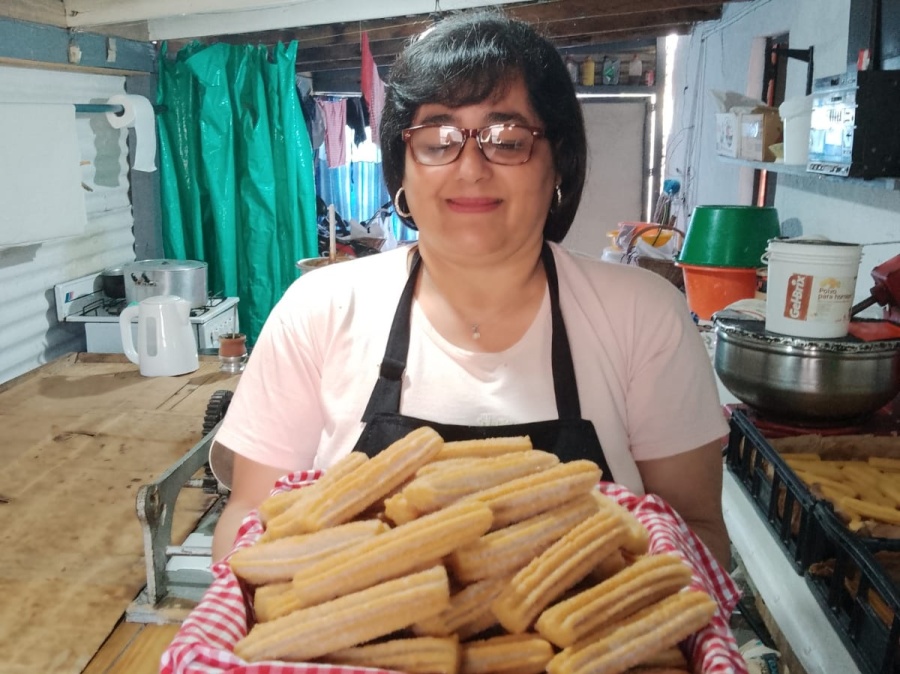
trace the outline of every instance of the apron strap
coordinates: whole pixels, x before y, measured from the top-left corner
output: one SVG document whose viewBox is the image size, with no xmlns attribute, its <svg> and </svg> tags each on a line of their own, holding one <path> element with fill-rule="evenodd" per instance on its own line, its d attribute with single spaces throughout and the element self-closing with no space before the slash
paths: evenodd
<svg viewBox="0 0 900 674">
<path fill-rule="evenodd" d="M 551 348 L 552 368 L 556 401 L 559 419 L 581 419 L 580 402 L 577 389 L 577 382 L 567 333 L 560 306 L 558 276 L 554 256 L 549 246 L 545 241 L 541 253 L 548 284 L 551 307 L 552 337 Z"/>
<path fill-rule="evenodd" d="M 414 292 L 421 261 L 420 255 L 415 250 L 408 279 L 397 305 L 379 375 L 362 418 L 367 423 L 378 413 L 399 413 L 403 376 L 407 362 L 410 338 L 410 322 Z M 558 277 L 554 257 L 549 245 L 545 242 L 541 252 L 541 256 L 547 278 L 550 297 L 552 334 L 551 351 L 554 390 L 559 419 L 581 419 L 580 404 L 570 346 L 560 306 Z"/>
<path fill-rule="evenodd" d="M 397 306 L 390 331 L 379 375 L 361 421 L 368 423 L 375 414 L 382 412 L 399 413 L 403 374 L 406 366 L 410 339 L 410 324 L 414 292 L 421 261 L 417 248 L 413 253 L 413 258 L 409 276 Z"/>
</svg>

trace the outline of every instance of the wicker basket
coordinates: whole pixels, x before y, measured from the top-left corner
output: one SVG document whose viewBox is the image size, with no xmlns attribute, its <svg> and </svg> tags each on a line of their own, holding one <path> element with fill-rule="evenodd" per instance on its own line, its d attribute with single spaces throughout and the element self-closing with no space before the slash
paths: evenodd
<svg viewBox="0 0 900 674">
<path fill-rule="evenodd" d="M 629 241 L 624 257 L 627 263 L 649 270 L 664 277 L 680 290 L 684 291 L 684 280 L 681 268 L 676 266 L 674 259 L 664 259 L 640 255 L 635 249 L 635 245 L 639 237 L 643 236 L 649 231 L 655 229 L 659 231 L 669 230 L 684 238 L 684 233 L 672 226 L 659 225 L 655 228 L 645 228 L 634 232 Z"/>
</svg>

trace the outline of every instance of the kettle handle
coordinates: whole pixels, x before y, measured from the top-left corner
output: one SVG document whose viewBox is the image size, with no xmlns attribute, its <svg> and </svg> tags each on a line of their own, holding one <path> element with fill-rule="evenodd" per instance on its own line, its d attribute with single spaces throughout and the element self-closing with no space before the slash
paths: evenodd
<svg viewBox="0 0 900 674">
<path fill-rule="evenodd" d="M 137 317 L 139 309 L 139 305 L 135 304 L 127 307 L 120 313 L 119 320 L 119 324 L 124 353 L 131 362 L 139 365 L 139 355 L 135 347 L 133 337 L 131 326 L 132 320 Z"/>
</svg>

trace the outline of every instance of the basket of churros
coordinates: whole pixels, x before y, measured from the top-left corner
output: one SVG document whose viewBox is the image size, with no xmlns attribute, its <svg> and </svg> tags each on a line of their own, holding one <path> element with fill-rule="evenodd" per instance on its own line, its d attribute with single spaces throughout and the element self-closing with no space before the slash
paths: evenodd
<svg viewBox="0 0 900 674">
<path fill-rule="evenodd" d="M 868 674 L 897 674 L 900 670 L 900 551 L 885 548 L 874 542 L 865 543 L 851 533 L 826 502 L 822 501 L 815 506 L 814 516 L 819 528 L 819 544 L 816 550 L 820 557 L 810 565 L 807 580 L 815 596 L 862 671 Z"/>
<path fill-rule="evenodd" d="M 377 670 L 426 674 L 617 674 L 653 668 L 707 674 L 745 674 L 746 667 L 727 625 L 739 591 L 677 514 L 658 497 L 636 495 L 616 485 L 601 482 L 600 468 L 590 461 L 561 462 L 554 455 L 532 448 L 528 437 L 445 443 L 433 429 L 421 428 L 371 458 L 353 452 L 325 472 L 292 473 L 278 482 L 271 496 L 243 522 L 233 553 L 213 567 L 214 582 L 162 657 L 163 674 L 238 672 L 252 674 L 341 674 Z"/>
</svg>

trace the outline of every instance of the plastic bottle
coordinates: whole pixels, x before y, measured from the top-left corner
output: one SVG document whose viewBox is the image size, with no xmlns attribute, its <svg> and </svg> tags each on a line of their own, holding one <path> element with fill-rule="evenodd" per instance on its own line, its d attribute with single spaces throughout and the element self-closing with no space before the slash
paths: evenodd
<svg viewBox="0 0 900 674">
<path fill-rule="evenodd" d="M 578 65 L 571 56 L 567 56 L 565 61 L 567 70 L 569 74 L 569 76 L 573 83 L 578 84 L 579 74 L 578 69 Z"/>
<path fill-rule="evenodd" d="M 602 71 L 602 83 L 605 85 L 619 85 L 619 70 L 620 60 L 609 57 L 606 57 L 603 62 Z"/>
<path fill-rule="evenodd" d="M 584 86 L 594 86 L 595 78 L 595 62 L 592 56 L 588 55 L 581 65 L 581 84 Z"/>
<path fill-rule="evenodd" d="M 643 69 L 643 64 L 639 55 L 635 53 L 630 62 L 628 68 L 628 85 L 639 85 L 641 81 Z"/>
</svg>

